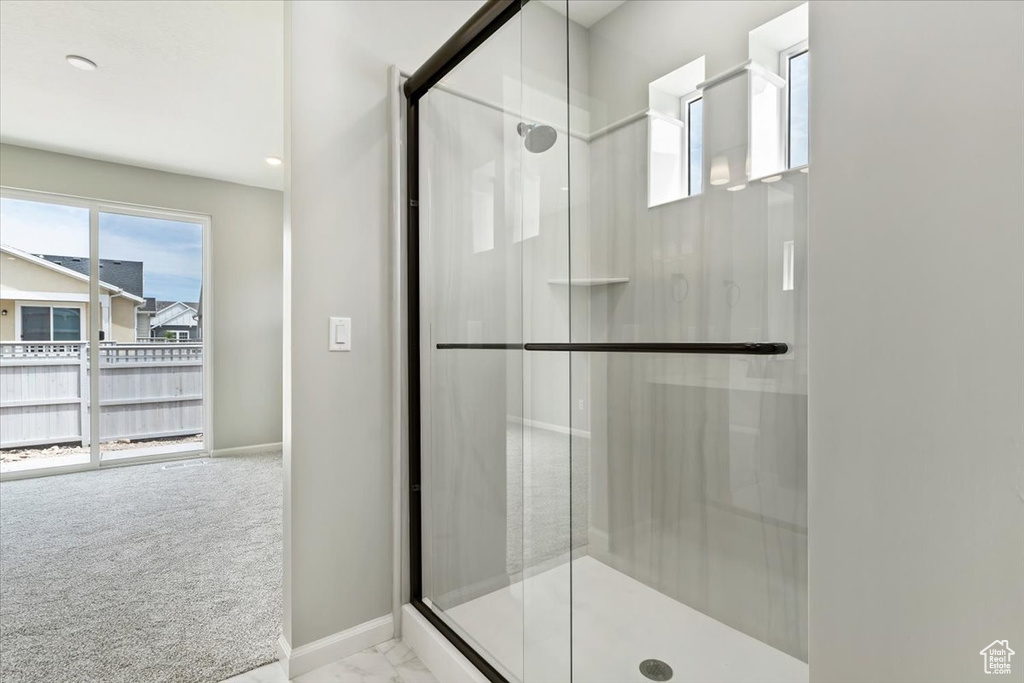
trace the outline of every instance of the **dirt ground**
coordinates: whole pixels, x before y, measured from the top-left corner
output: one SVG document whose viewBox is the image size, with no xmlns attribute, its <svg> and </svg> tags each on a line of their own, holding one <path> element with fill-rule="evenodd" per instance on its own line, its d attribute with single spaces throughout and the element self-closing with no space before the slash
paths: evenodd
<svg viewBox="0 0 1024 683">
<path fill-rule="evenodd" d="M 18 462 L 33 459 L 39 459 L 79 454 L 88 455 L 90 449 L 79 444 L 60 444 L 62 445 L 27 447 L 0 450 L 0 462 Z M 110 451 L 130 450 L 139 448 L 194 443 L 201 443 L 203 439 L 203 434 L 184 437 L 174 437 L 162 439 L 133 441 L 123 440 L 102 443 L 101 450 L 105 452 Z"/>
</svg>

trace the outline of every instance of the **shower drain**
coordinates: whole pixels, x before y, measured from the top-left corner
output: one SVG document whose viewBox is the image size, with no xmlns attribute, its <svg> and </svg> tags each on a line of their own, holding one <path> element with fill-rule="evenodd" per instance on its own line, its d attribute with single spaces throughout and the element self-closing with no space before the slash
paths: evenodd
<svg viewBox="0 0 1024 683">
<path fill-rule="evenodd" d="M 673 674 L 672 668 L 666 663 L 660 660 L 654 659 L 648 659 L 641 662 L 639 666 L 640 672 L 647 678 L 654 681 L 666 681 L 670 680 Z"/>
</svg>

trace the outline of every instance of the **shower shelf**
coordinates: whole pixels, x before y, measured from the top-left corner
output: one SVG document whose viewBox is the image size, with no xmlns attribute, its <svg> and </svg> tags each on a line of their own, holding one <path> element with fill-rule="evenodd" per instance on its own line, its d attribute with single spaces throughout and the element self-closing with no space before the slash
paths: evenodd
<svg viewBox="0 0 1024 683">
<path fill-rule="evenodd" d="M 587 287 L 607 285 L 629 283 L 629 277 L 596 277 L 594 278 L 573 278 L 571 281 L 567 279 L 549 279 L 547 284 L 567 286 L 565 285 Z"/>
</svg>

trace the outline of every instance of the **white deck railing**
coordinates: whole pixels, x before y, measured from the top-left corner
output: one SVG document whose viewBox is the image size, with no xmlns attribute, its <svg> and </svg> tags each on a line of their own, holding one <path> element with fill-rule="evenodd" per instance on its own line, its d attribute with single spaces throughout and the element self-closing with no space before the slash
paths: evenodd
<svg viewBox="0 0 1024 683">
<path fill-rule="evenodd" d="M 100 361 L 104 364 L 123 364 L 182 363 L 195 362 L 202 363 L 202 357 L 203 347 L 202 343 L 173 342 L 159 345 L 154 343 L 134 344 L 120 344 L 112 346 L 100 346 Z"/>
<path fill-rule="evenodd" d="M 16 359 L 26 359 L 39 360 L 48 358 L 79 357 L 83 348 L 88 346 L 88 342 L 0 342 L 0 362 Z"/>
</svg>

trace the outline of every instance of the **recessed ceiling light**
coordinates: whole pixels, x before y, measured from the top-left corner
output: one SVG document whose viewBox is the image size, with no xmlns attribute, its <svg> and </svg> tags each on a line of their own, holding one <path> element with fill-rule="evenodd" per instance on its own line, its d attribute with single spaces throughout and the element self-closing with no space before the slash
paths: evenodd
<svg viewBox="0 0 1024 683">
<path fill-rule="evenodd" d="M 762 178 L 761 181 L 765 183 L 772 183 L 777 181 L 781 179 L 783 175 L 775 175 Z"/>
<path fill-rule="evenodd" d="M 746 188 L 748 186 L 745 184 L 738 184 L 740 185 L 736 185 L 728 187 L 726 189 L 733 192 L 740 191 Z"/>
<path fill-rule="evenodd" d="M 89 59 L 78 55 L 67 55 L 66 59 L 69 64 L 79 69 L 89 71 L 93 71 L 98 68 L 96 63 Z"/>
<path fill-rule="evenodd" d="M 282 163 L 282 158 L 275 156 L 267 156 L 265 159 L 266 163 L 271 166 L 280 166 Z"/>
</svg>

